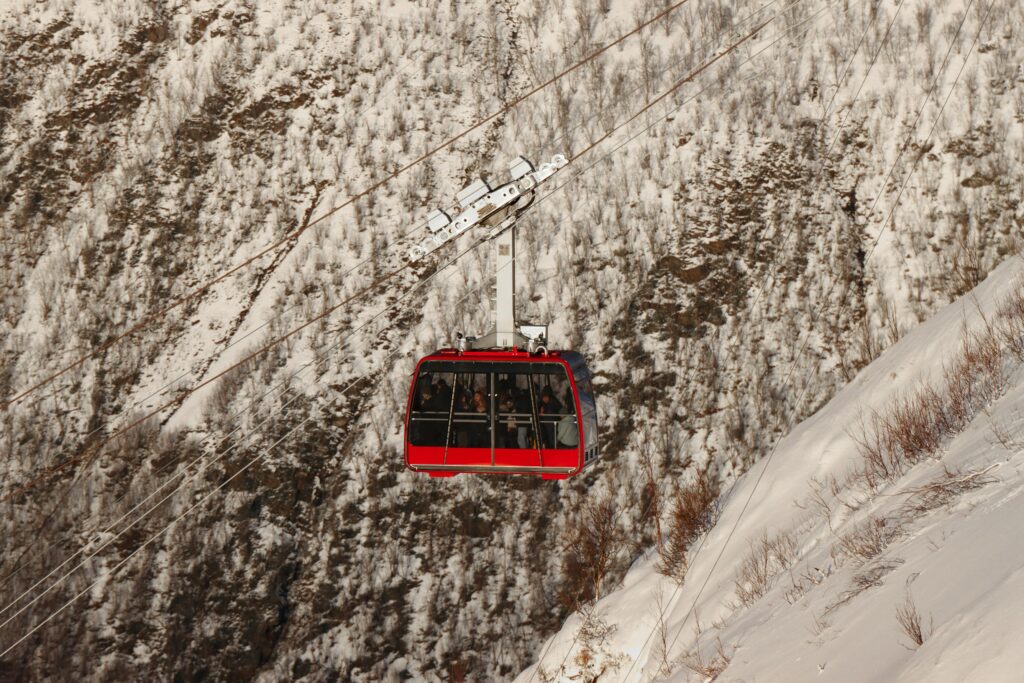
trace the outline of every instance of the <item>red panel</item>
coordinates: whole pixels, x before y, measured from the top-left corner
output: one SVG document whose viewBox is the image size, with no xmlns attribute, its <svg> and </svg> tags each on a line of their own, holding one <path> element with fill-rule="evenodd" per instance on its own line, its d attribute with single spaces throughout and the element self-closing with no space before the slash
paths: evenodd
<svg viewBox="0 0 1024 683">
<path fill-rule="evenodd" d="M 447 453 L 446 464 L 451 465 L 491 466 L 492 461 L 490 448 L 459 448 L 449 447 Z M 444 451 L 444 447 L 437 447 L 438 454 L 436 463 L 441 464 Z"/>
<path fill-rule="evenodd" d="M 537 467 L 541 466 L 541 460 L 537 450 L 533 449 L 519 449 L 495 448 L 495 461 L 496 465 L 506 466 L 527 467 Z"/>
<path fill-rule="evenodd" d="M 443 446 L 434 447 L 409 445 L 407 449 L 408 461 L 411 466 L 422 465 L 461 465 L 488 466 L 492 465 L 490 448 L 457 448 L 451 447 L 447 449 L 447 458 Z"/>
<path fill-rule="evenodd" d="M 492 465 L 490 448 L 448 448 L 446 457 L 444 447 L 430 447 L 409 445 L 407 449 L 408 465 L 413 466 L 465 466 L 488 467 Z M 541 463 L 536 450 L 524 449 L 495 449 L 495 465 L 505 467 L 540 467 Z M 543 453 L 543 467 L 576 468 L 580 465 L 580 453 L 578 449 L 545 449 Z"/>
<path fill-rule="evenodd" d="M 582 458 L 580 450 L 576 449 L 552 449 L 543 451 L 545 467 L 570 467 L 574 468 L 581 467 L 582 463 Z"/>
<path fill-rule="evenodd" d="M 527 467 L 569 467 L 576 468 L 580 462 L 580 455 L 578 449 L 546 449 L 542 451 L 543 462 L 536 449 L 495 449 L 495 460 L 497 465 Z"/>
</svg>

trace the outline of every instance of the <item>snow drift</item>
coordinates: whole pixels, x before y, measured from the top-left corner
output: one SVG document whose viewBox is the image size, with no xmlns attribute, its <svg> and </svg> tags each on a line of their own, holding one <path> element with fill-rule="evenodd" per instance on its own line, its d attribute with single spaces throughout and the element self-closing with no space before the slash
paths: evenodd
<svg viewBox="0 0 1024 683">
<path fill-rule="evenodd" d="M 773 456 L 754 465 L 722 498 L 718 522 L 690 554 L 682 586 L 656 572 L 657 554 L 654 548 L 625 576 L 621 589 L 599 601 L 585 616 L 575 614 L 541 651 L 543 660 L 523 672 L 517 680 L 600 680 L 885 681 L 1017 681 L 1024 631 L 1024 548 L 1019 542 L 1019 523 L 1024 510 L 1024 375 L 1020 358 L 1004 346 L 997 373 L 1003 382 L 989 386 L 967 423 L 931 454 L 873 483 L 865 475 L 873 431 L 923 387 L 944 387 L 971 341 L 994 332 L 1007 301 L 1021 302 L 1023 263 L 1016 258 L 1000 267 L 972 292 L 948 306 L 881 355 L 831 401 L 782 440 Z"/>
</svg>

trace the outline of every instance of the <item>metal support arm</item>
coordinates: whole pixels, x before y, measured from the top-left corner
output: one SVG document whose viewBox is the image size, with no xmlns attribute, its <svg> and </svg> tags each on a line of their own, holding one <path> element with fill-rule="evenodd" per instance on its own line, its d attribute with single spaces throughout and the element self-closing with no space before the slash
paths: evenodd
<svg viewBox="0 0 1024 683">
<path fill-rule="evenodd" d="M 523 157 L 517 157 L 509 166 L 513 181 L 492 190 L 484 180 L 475 181 L 457 194 L 459 205 L 446 211 L 436 210 L 428 215 L 426 224 L 431 235 L 414 246 L 409 253 L 410 260 L 415 261 L 476 225 L 492 228 L 487 237 L 495 242 L 495 276 L 496 280 L 495 327 L 488 335 L 478 338 L 458 336 L 459 350 L 520 347 L 533 351 L 547 344 L 547 326 L 527 325 L 517 326 L 515 300 L 515 235 L 517 219 L 533 201 L 536 188 L 568 163 L 564 155 L 555 155 L 551 161 L 534 170 L 533 165 Z"/>
</svg>

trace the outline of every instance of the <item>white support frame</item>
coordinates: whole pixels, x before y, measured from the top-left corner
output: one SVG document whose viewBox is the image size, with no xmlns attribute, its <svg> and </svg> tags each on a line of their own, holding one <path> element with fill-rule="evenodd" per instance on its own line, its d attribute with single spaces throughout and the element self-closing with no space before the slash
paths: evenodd
<svg viewBox="0 0 1024 683">
<path fill-rule="evenodd" d="M 496 281 L 495 326 L 492 332 L 480 338 L 458 336 L 459 350 L 519 347 L 534 350 L 547 344 L 547 326 L 526 325 L 521 328 L 516 321 L 515 292 L 515 239 L 517 208 L 524 199 L 532 200 L 535 189 L 569 163 L 560 153 L 536 170 L 528 160 L 519 156 L 509 165 L 513 181 L 492 190 L 484 181 L 477 179 L 457 194 L 458 205 L 447 211 L 435 210 L 428 215 L 427 224 L 430 236 L 413 246 L 408 257 L 414 262 L 473 227 L 484 226 L 492 228 L 487 238 L 495 241 L 495 277 Z"/>
<path fill-rule="evenodd" d="M 515 345 L 516 325 L 515 302 L 515 224 L 499 235 L 495 240 L 495 270 L 496 284 L 495 323 L 496 347 L 511 347 Z"/>
</svg>

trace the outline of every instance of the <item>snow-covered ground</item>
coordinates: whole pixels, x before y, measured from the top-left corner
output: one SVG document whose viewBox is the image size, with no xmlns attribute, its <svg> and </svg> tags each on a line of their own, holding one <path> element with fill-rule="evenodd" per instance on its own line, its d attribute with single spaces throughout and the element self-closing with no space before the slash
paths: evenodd
<svg viewBox="0 0 1024 683">
<path fill-rule="evenodd" d="M 773 456 L 757 463 L 723 495 L 717 523 L 693 548 L 682 587 L 656 571 L 658 555 L 653 549 L 629 571 L 620 589 L 600 600 L 586 618 L 575 614 L 541 651 L 544 659 L 520 674 L 519 680 L 589 680 L 601 671 L 600 681 L 641 680 L 805 681 L 1020 681 L 1024 652 L 1024 545 L 1020 544 L 1024 500 L 1024 368 L 1008 363 L 1008 382 L 959 434 L 898 478 L 872 489 L 852 475 L 863 465 L 860 443 L 865 415 L 886 413 L 893 400 L 910 395 L 926 382 L 936 385 L 961 351 L 964 330 L 982 330 L 994 320 L 1001 302 L 1021 289 L 1024 261 L 1017 257 L 1001 266 L 973 291 L 949 305 L 881 355 L 831 401 L 782 440 Z M 743 563 L 767 538 L 772 546 L 764 555 L 770 577 L 763 596 L 740 601 L 736 587 L 751 588 L 740 574 Z M 916 644 L 900 624 L 898 612 L 919 614 L 924 644 Z"/>
</svg>

